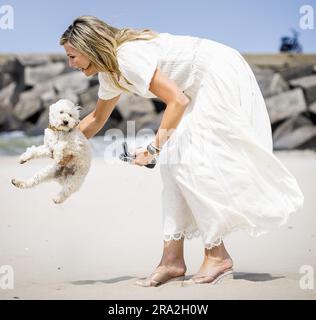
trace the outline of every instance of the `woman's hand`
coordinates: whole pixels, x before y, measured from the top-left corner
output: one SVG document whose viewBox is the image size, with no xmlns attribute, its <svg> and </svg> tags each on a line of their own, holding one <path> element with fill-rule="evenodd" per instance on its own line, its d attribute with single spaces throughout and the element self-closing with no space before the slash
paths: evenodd
<svg viewBox="0 0 316 320">
<path fill-rule="evenodd" d="M 57 163 L 62 166 L 67 166 L 67 164 L 75 157 L 72 155 L 68 155 L 66 156 L 61 160 Z"/>
<path fill-rule="evenodd" d="M 133 160 L 132 160 L 131 164 L 134 164 L 140 166 L 144 166 L 150 163 L 155 157 L 155 156 L 149 153 L 146 148 L 140 148 L 135 150 L 134 155 L 136 155 L 136 158 Z"/>
</svg>

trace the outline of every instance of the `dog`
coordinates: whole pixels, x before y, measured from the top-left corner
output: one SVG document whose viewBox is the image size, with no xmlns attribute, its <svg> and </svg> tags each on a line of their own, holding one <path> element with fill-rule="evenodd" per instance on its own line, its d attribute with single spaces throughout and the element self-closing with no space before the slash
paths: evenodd
<svg viewBox="0 0 316 320">
<path fill-rule="evenodd" d="M 44 136 L 44 144 L 39 146 L 30 146 L 19 158 L 21 164 L 35 158 L 43 158 L 48 157 L 53 159 L 54 163 L 37 172 L 34 176 L 26 180 L 18 179 L 11 179 L 13 185 L 19 188 L 31 188 L 45 181 L 56 180 L 62 187 L 59 193 L 52 200 L 57 204 L 62 203 L 73 193 L 79 190 L 90 168 L 91 160 L 91 151 L 89 143 L 87 139 L 77 126 L 80 122 L 79 117 L 79 112 L 81 107 L 66 99 L 60 99 L 49 107 L 49 126 L 45 129 Z"/>
</svg>

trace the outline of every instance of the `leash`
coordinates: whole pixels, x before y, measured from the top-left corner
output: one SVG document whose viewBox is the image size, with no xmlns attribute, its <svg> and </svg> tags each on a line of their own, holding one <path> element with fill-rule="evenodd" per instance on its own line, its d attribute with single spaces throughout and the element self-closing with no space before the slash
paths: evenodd
<svg viewBox="0 0 316 320">
<path fill-rule="evenodd" d="M 120 160 L 124 161 L 125 162 L 130 162 L 136 158 L 136 155 L 132 155 L 128 150 L 128 147 L 126 142 L 123 142 L 122 145 L 123 149 L 123 153 L 119 156 Z M 155 158 L 148 164 L 144 166 L 148 168 L 150 169 L 153 169 L 155 166 L 157 162 Z"/>
</svg>

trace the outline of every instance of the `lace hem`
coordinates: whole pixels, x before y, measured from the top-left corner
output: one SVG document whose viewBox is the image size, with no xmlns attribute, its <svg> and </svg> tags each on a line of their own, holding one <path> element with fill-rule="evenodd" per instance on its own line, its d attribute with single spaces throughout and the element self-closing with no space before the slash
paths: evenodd
<svg viewBox="0 0 316 320">
<path fill-rule="evenodd" d="M 183 239 L 190 240 L 194 238 L 202 236 L 199 229 L 197 229 L 193 231 L 189 231 L 185 230 L 178 233 L 172 234 L 165 234 L 164 237 L 164 241 L 178 240 Z M 207 249 L 211 249 L 215 247 L 220 245 L 222 243 L 223 239 L 224 236 L 222 236 L 220 237 L 211 243 L 207 244 L 204 244 L 205 248 Z"/>
<path fill-rule="evenodd" d="M 164 240 L 167 241 L 175 240 L 179 240 L 183 238 L 189 240 L 195 237 L 199 237 L 200 235 L 200 231 L 197 229 L 196 229 L 192 231 L 185 230 L 174 234 L 165 234 L 164 236 Z"/>
<path fill-rule="evenodd" d="M 250 236 L 254 237 L 258 237 L 271 231 L 269 228 L 264 229 L 256 227 L 257 226 L 242 225 L 238 225 L 240 226 L 235 226 L 218 236 L 215 240 L 210 243 L 204 243 L 204 247 L 209 250 L 215 247 L 220 245 L 225 237 L 233 232 L 240 230 L 243 230 L 247 232 Z M 199 229 L 196 229 L 192 231 L 185 230 L 174 234 L 165 234 L 164 236 L 164 240 L 167 241 L 175 240 L 179 240 L 183 238 L 189 240 L 193 239 L 193 238 L 201 236 L 201 233 Z M 280 224 L 278 227 L 281 227 L 281 225 L 285 224 L 286 219 L 284 219 Z"/>
</svg>

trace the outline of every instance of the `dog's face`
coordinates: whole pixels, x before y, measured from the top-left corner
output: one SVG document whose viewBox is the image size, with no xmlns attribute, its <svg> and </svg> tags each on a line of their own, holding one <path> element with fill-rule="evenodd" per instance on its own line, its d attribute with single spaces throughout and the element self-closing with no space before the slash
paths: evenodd
<svg viewBox="0 0 316 320">
<path fill-rule="evenodd" d="M 49 115 L 49 124 L 59 130 L 67 132 L 76 126 L 80 122 L 79 117 L 79 111 L 81 107 L 74 105 L 74 103 L 69 100 L 65 99 L 60 99 L 55 103 L 50 106 Z"/>
</svg>

